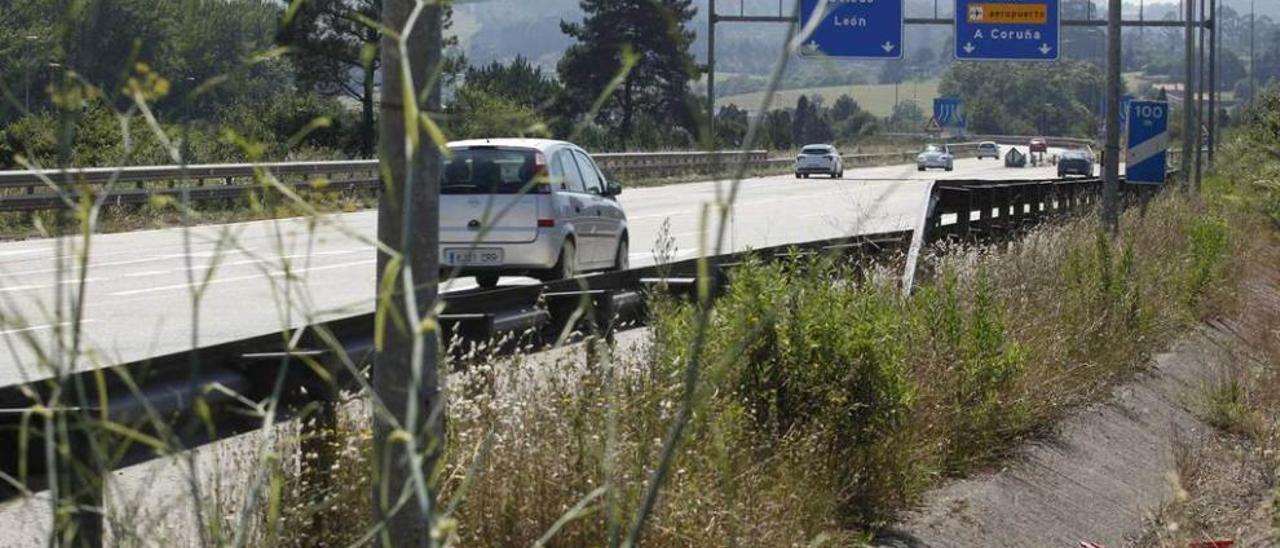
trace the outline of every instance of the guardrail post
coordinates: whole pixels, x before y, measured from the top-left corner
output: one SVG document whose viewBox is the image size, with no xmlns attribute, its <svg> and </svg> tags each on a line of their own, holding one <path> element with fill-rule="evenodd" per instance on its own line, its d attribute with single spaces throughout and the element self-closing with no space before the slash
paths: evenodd
<svg viewBox="0 0 1280 548">
<path fill-rule="evenodd" d="M 1041 204 L 1043 200 L 1043 183 L 1036 183 L 1029 186 L 1028 198 L 1029 208 L 1028 216 L 1031 224 L 1037 224 L 1042 220 Z"/>
<path fill-rule="evenodd" d="M 1013 214 L 1013 201 L 1011 196 L 1010 188 L 1006 185 L 998 185 L 995 189 L 997 203 L 1000 213 L 1000 220 L 999 222 L 1005 232 L 1011 230 L 1016 220 Z"/>
<path fill-rule="evenodd" d="M 979 216 L 979 225 L 985 237 L 990 237 L 993 231 L 994 220 L 993 222 L 994 194 L 993 189 L 986 187 L 976 187 L 975 191 L 979 193 L 979 197 L 976 201 L 980 207 Z"/>
<path fill-rule="evenodd" d="M 91 548 L 103 546 L 104 470 L 96 456 L 87 415 L 91 410 L 76 409 L 54 412 L 46 417 L 46 442 L 55 443 L 54 458 L 57 484 L 53 494 L 55 511 L 54 528 L 57 538 L 54 545 L 69 548 Z"/>
<path fill-rule="evenodd" d="M 964 206 L 957 211 L 957 221 L 962 238 L 969 240 L 971 233 L 971 217 L 975 206 L 972 191 L 965 191 Z"/>
</svg>

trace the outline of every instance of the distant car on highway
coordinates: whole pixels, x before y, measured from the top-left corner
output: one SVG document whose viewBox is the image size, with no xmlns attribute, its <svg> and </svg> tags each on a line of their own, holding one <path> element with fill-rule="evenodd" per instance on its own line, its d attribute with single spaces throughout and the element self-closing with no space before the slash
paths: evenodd
<svg viewBox="0 0 1280 548">
<path fill-rule="evenodd" d="M 1029 143 L 1029 152 L 1034 153 L 1046 153 L 1048 149 L 1047 141 L 1043 138 L 1032 138 Z"/>
<path fill-rule="evenodd" d="M 796 159 L 794 170 L 796 178 L 807 178 L 813 174 L 825 174 L 833 178 L 843 177 L 843 158 L 834 146 L 825 144 L 811 144 L 802 148 Z"/>
<path fill-rule="evenodd" d="M 986 157 L 988 157 L 999 160 L 1000 156 L 999 147 L 995 142 L 987 141 L 978 144 L 976 157 L 980 160 Z"/>
<path fill-rule="evenodd" d="M 918 171 L 924 171 L 930 168 L 940 168 L 949 171 L 953 171 L 953 155 L 947 145 L 929 144 L 924 149 L 917 157 L 917 165 Z"/>
<path fill-rule="evenodd" d="M 1091 177 L 1094 173 L 1094 165 L 1092 153 L 1086 150 L 1068 150 L 1059 155 L 1057 162 L 1057 172 L 1059 178 L 1064 178 L 1069 174 L 1080 175 Z"/>
<path fill-rule="evenodd" d="M 494 288 L 502 275 L 527 275 L 547 281 L 572 277 L 581 272 L 629 268 L 628 224 L 622 205 L 615 199 L 622 191 L 620 184 L 608 181 L 590 155 L 580 147 L 564 141 L 521 139 L 466 140 L 448 144 L 451 154 L 445 161 L 440 200 L 439 257 L 442 272 L 474 277 L 481 288 Z"/>
</svg>

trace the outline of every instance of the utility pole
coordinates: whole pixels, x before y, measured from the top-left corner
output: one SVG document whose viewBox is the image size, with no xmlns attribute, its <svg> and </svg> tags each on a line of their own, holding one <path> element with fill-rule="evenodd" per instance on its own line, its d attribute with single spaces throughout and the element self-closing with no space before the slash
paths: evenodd
<svg viewBox="0 0 1280 548">
<path fill-rule="evenodd" d="M 1217 6 L 1220 0 L 1209 0 L 1210 4 L 1209 20 L 1211 25 L 1209 33 L 1210 44 L 1209 49 L 1209 74 L 1208 78 L 1209 84 L 1208 133 L 1208 163 L 1212 166 L 1214 161 L 1217 138 L 1217 97 L 1220 85 L 1217 79 L 1218 31 Z"/>
<path fill-rule="evenodd" d="M 1202 179 L 1203 146 L 1204 106 L 1203 96 L 1206 89 L 1204 75 L 1205 71 L 1204 52 L 1205 32 L 1204 28 L 1205 14 L 1205 0 L 1199 0 L 1200 8 L 1200 16 L 1198 21 L 1197 62 L 1197 78 L 1196 121 L 1194 130 L 1195 156 L 1195 176 L 1193 188 L 1196 192 L 1200 191 Z"/>
<path fill-rule="evenodd" d="M 432 477 L 444 445 L 444 399 L 439 387 L 439 346 L 437 332 L 421 330 L 417 314 L 432 310 L 438 293 L 438 196 L 441 167 L 440 151 L 413 114 L 438 112 L 440 105 L 439 69 L 442 59 L 441 5 L 447 0 L 421 3 L 417 0 L 382 0 L 382 24 L 400 34 L 382 33 L 381 44 L 382 87 L 379 148 L 384 187 L 380 197 L 377 236 L 382 245 L 377 256 L 378 281 L 391 279 L 390 300 L 378 299 L 377 314 L 387 319 L 378 333 L 381 343 L 375 352 L 372 382 L 375 399 L 373 403 L 372 503 L 375 523 L 384 527 L 375 539 L 379 548 L 432 546 L 431 532 L 435 525 L 435 487 Z"/>
<path fill-rule="evenodd" d="M 707 125 L 710 138 L 715 143 L 715 37 L 716 15 L 716 0 L 708 0 L 708 46 L 706 70 L 707 84 Z"/>
<path fill-rule="evenodd" d="M 1193 148 L 1193 143 L 1198 130 L 1194 125 L 1193 109 L 1195 108 L 1194 58 L 1195 36 L 1193 32 L 1194 12 L 1194 0 L 1185 0 L 1184 28 L 1185 34 L 1185 49 L 1183 119 L 1183 142 L 1181 163 L 1180 168 L 1183 175 L 1183 191 L 1188 190 L 1190 186 Z"/>
<path fill-rule="evenodd" d="M 1250 38 L 1249 55 L 1250 59 L 1249 66 L 1249 73 L 1250 105 L 1255 100 L 1256 94 L 1255 59 L 1255 46 L 1256 0 L 1251 0 L 1250 29 Z"/>
<path fill-rule="evenodd" d="M 31 109 L 31 75 L 33 68 L 33 62 L 34 52 L 32 50 L 34 43 L 40 38 L 35 35 L 29 35 L 25 37 L 27 48 L 27 57 L 25 67 L 26 68 L 24 81 L 25 89 L 24 109 L 25 113 L 30 113 Z"/>
<path fill-rule="evenodd" d="M 1106 133 L 1104 157 L 1103 223 L 1110 235 L 1116 234 L 1118 227 L 1119 201 L 1119 162 L 1121 71 L 1121 32 L 1122 0 L 1109 0 L 1107 28 L 1107 66 Z"/>
</svg>

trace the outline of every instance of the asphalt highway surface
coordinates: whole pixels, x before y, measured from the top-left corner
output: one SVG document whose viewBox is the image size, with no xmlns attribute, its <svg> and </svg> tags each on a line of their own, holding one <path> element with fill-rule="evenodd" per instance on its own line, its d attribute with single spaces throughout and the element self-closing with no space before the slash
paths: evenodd
<svg viewBox="0 0 1280 548">
<path fill-rule="evenodd" d="M 376 210 L 326 216 L 315 222 L 293 219 L 95 235 L 88 244 L 81 317 L 78 368 L 111 365 L 267 333 L 327 318 L 369 312 L 374 308 Z M 743 180 L 726 235 L 725 251 L 868 233 L 912 229 L 921 221 L 929 181 L 949 179 L 1018 179 L 1055 177 L 1054 167 L 1005 168 L 1000 160 L 958 159 L 953 172 L 918 172 L 914 165 L 846 169 L 844 179 L 813 178 L 799 181 L 789 174 Z M 83 241 L 41 239 L 0 244 L 0 386 L 50 376 L 48 369 L 37 365 L 37 354 L 70 355 L 71 351 L 57 349 L 55 333 L 67 333 L 76 321 L 67 311 L 81 288 L 79 257 L 86 253 Z M 631 265 L 642 266 L 654 262 L 653 246 L 665 221 L 676 248 L 675 260 L 698 254 L 703 210 L 708 212 L 708 240 L 714 232 L 716 194 L 728 190 L 728 182 L 704 182 L 626 190 L 619 198 L 627 212 L 631 236 Z M 475 287 L 469 278 L 452 282 L 446 291 Z M 530 283 L 519 278 L 503 278 L 502 284 Z"/>
</svg>

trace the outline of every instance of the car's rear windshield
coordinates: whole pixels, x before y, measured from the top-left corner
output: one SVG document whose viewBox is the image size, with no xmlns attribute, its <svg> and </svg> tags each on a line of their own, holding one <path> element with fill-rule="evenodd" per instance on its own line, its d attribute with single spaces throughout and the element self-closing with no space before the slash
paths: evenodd
<svg viewBox="0 0 1280 548">
<path fill-rule="evenodd" d="M 467 148 L 451 149 L 453 156 L 445 161 L 443 172 L 444 176 L 441 186 L 441 194 L 517 194 L 523 191 L 527 192 L 532 189 L 525 189 L 535 175 L 536 151 L 532 149 L 488 147 L 471 147 Z"/>
<path fill-rule="evenodd" d="M 927 152 L 941 152 L 942 150 L 941 146 L 935 145 L 927 145 L 924 151 Z"/>
<path fill-rule="evenodd" d="M 985 142 L 978 145 L 982 148 L 992 148 L 996 147 L 996 144 L 992 142 Z"/>
<path fill-rule="evenodd" d="M 803 154 L 821 155 L 830 153 L 830 149 L 826 147 L 820 146 L 811 146 L 809 147 L 805 147 L 802 151 Z"/>
</svg>

